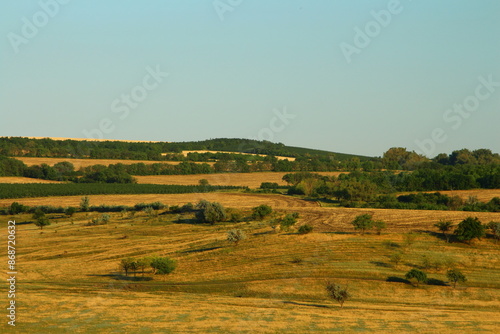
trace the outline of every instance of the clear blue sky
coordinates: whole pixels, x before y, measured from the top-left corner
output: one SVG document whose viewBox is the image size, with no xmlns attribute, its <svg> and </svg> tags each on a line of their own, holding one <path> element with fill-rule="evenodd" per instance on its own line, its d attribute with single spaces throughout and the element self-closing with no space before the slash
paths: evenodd
<svg viewBox="0 0 500 334">
<path fill-rule="evenodd" d="M 500 0 L 389 1 L 279 0 L 220 0 L 137 1 L 63 0 L 19 1 L 0 2 L 0 136 L 22 136 L 85 137 L 85 132 L 97 137 L 100 125 L 105 139 L 184 141 L 223 137 L 270 139 L 290 145 L 373 156 L 378 156 L 391 147 L 404 147 L 433 156 L 461 148 L 487 148 L 500 153 Z M 454 104 L 468 104 L 468 110 L 453 110 Z M 284 111 L 291 116 L 283 121 L 275 115 Z M 156 81 L 148 72 L 159 70 Z M 130 101 L 121 100 L 134 92 Z"/>
</svg>

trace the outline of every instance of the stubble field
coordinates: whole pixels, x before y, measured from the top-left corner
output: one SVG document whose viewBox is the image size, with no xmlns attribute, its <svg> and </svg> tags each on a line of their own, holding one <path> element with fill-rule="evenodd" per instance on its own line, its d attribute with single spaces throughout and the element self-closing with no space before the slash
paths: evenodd
<svg viewBox="0 0 500 334">
<path fill-rule="evenodd" d="M 217 193 L 163 195 L 109 195 L 89 196 L 91 205 L 131 205 L 158 201 L 171 206 L 206 199 L 240 211 L 248 218 L 253 207 L 263 204 L 271 205 L 278 214 L 299 212 L 298 225 L 308 224 L 314 227 L 312 234 L 300 235 L 294 230 L 273 234 L 269 218 L 262 221 L 250 220 L 240 223 L 196 224 L 192 214 L 170 214 L 159 211 L 159 216 L 150 218 L 140 211 L 135 215 L 113 213 L 107 225 L 86 226 L 99 213 L 77 213 L 72 219 L 61 215 L 49 215 L 53 223 L 42 230 L 33 225 L 31 215 L 2 216 L 0 227 L 5 232 L 8 219 L 17 221 L 16 243 L 18 268 L 17 329 L 24 333 L 281 333 L 367 332 L 388 333 L 454 333 L 458 330 L 464 333 L 495 333 L 500 326 L 500 246 L 489 237 L 469 245 L 457 242 L 446 243 L 433 225 L 441 220 L 449 220 L 456 224 L 468 216 L 478 217 L 482 222 L 500 221 L 500 213 L 337 208 L 320 206 L 317 202 L 284 195 L 221 192 Z M 142 183 L 195 184 L 202 178 L 207 178 L 211 184 L 259 186 L 261 182 L 281 182 L 282 173 L 223 174 L 210 181 L 211 175 L 145 177 Z M 138 272 L 127 277 L 119 268 L 120 259 L 140 256 L 167 256 L 176 260 L 179 266 L 172 274 L 164 276 Z M 356 233 L 351 224 L 356 215 L 371 213 L 374 219 L 386 221 L 387 227 L 381 235 Z M 79 206 L 81 196 L 0 200 L 0 206 L 8 206 L 15 201 L 28 205 Z M 327 297 L 324 287 L 328 279 L 348 287 L 352 297 L 342 308 Z M 416 287 L 403 280 L 405 273 L 412 268 L 419 268 L 427 272 L 433 283 Z M 446 270 L 455 266 L 467 276 L 468 281 L 454 288 L 447 283 Z M 243 229 L 248 237 L 236 246 L 225 239 L 227 231 L 234 228 Z M 499 190 L 476 192 L 480 199 L 495 195 Z M 391 260 L 395 254 L 400 254 L 401 261 L 396 263 Z M 0 325 L 0 333 L 7 329 L 5 319 Z M 0 262 L 7 263 L 4 251 L 0 256 Z M 0 289 L 2 295 L 8 294 L 5 284 Z M 413 232 L 414 239 L 411 243 L 406 235 Z M 2 233 L 1 242 L 6 245 L 6 234 Z"/>
<path fill-rule="evenodd" d="M 87 167 L 95 165 L 103 165 L 107 166 L 112 164 L 116 164 L 120 163 L 125 165 L 129 165 L 138 163 L 151 164 L 159 163 L 173 165 L 177 165 L 181 163 L 180 161 L 162 161 L 140 160 L 130 160 L 108 159 L 88 159 L 56 158 L 32 157 L 15 157 L 15 159 L 19 160 L 26 164 L 27 166 L 31 166 L 45 164 L 52 166 L 57 163 L 64 162 L 69 162 L 73 164 L 76 170 L 83 167 Z M 207 162 L 207 164 L 212 165 L 215 163 L 213 162 Z"/>
<path fill-rule="evenodd" d="M 341 219 L 331 219 L 327 229 L 307 215 L 318 214 L 324 218 L 358 214 L 359 210 L 314 207 L 314 203 L 306 202 L 302 205 L 298 199 L 282 202 L 276 198 L 275 203 L 288 203 L 277 209 L 282 212 L 300 212 L 299 224 L 312 223 L 316 227 L 312 234 L 300 235 L 293 231 L 273 233 L 266 220 L 210 225 L 189 223 L 190 214 L 166 214 L 151 219 L 141 212 L 132 217 L 115 214 L 107 225 L 86 226 L 87 222 L 98 213 L 78 213 L 73 219 L 51 215 L 52 224 L 41 231 L 32 224 L 23 224 L 30 216 L 22 215 L 9 218 L 17 220 L 18 260 L 18 329 L 25 333 L 61 333 L 70 331 L 77 333 L 99 332 L 150 333 L 239 333 L 387 332 L 452 333 L 459 329 L 465 333 L 494 332 L 500 324 L 497 315 L 500 308 L 500 261 L 498 244 L 485 239 L 474 244 L 447 243 L 437 236 L 423 232 L 432 228 L 436 212 L 400 212 L 396 218 L 386 210 L 375 213 L 377 218 L 386 217 L 389 228 L 381 235 L 356 233 Z M 468 282 L 457 287 L 446 286 L 445 267 L 424 270 L 438 283 L 416 287 L 404 282 L 404 273 L 412 268 L 422 266 L 424 256 L 456 265 L 469 278 Z M 154 255 L 173 257 L 179 265 L 173 273 L 164 277 L 149 272 L 126 276 L 119 270 L 118 264 L 121 258 Z M 327 298 L 323 287 L 328 279 L 349 287 L 352 297 L 343 308 Z M 243 229 L 249 237 L 236 246 L 226 241 L 226 232 L 235 227 Z M 405 244 L 404 232 L 415 232 L 418 238 L 411 244 Z M 247 215 L 251 206 L 260 202 L 247 198 L 248 206 L 239 207 Z M 391 263 L 390 256 L 401 252 L 403 259 L 399 264 Z M 233 194 L 224 194 L 227 204 L 234 204 L 243 199 L 230 198 Z M 6 221 L 2 220 L 1 227 L 6 230 Z M 3 253 L 0 261 L 7 261 Z M 5 320 L 0 327 L 5 329 Z"/>
</svg>

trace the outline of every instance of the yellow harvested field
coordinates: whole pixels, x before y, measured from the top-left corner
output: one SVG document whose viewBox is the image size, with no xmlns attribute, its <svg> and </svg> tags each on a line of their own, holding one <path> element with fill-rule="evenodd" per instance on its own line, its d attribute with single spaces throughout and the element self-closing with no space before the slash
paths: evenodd
<svg viewBox="0 0 500 334">
<path fill-rule="evenodd" d="M 76 170 L 82 167 L 86 167 L 96 165 L 103 165 L 107 166 L 113 164 L 117 164 L 119 163 L 127 165 L 138 163 L 151 164 L 159 163 L 173 165 L 177 165 L 182 162 L 176 161 L 162 161 L 140 160 L 130 160 L 108 159 L 83 159 L 61 158 L 50 158 L 28 157 L 16 157 L 14 158 L 23 162 L 28 166 L 38 165 L 45 164 L 52 166 L 60 162 L 69 162 L 73 164 Z M 212 165 L 215 163 L 209 162 L 206 164 Z"/>
<path fill-rule="evenodd" d="M 64 182 L 48 180 L 32 178 L 22 177 L 0 177 L 0 183 L 24 184 L 29 183 L 62 183 Z"/>
<path fill-rule="evenodd" d="M 455 242 L 447 243 L 434 235 L 420 232 L 411 247 L 406 245 L 403 233 L 411 229 L 416 232 L 428 230 L 429 222 L 442 213 L 432 211 L 374 210 L 375 218 L 387 217 L 389 229 L 379 236 L 372 233 L 363 236 L 345 228 L 340 218 L 330 230 L 321 230 L 316 224 L 313 232 L 305 235 L 289 232 L 272 233 L 268 220 L 210 225 L 189 222 L 189 215 L 166 214 L 150 219 L 141 211 L 130 217 L 112 212 L 106 225 L 86 226 L 98 213 L 78 213 L 71 218 L 49 215 L 52 223 L 41 231 L 32 223 L 17 224 L 18 250 L 16 304 L 18 308 L 16 328 L 18 333 L 247 333 L 362 333 L 456 333 L 458 328 L 462 333 L 495 333 L 500 325 L 498 315 L 500 308 L 500 261 L 498 245 L 487 237 L 470 245 Z M 289 205 L 287 212 L 300 212 L 299 224 L 309 223 L 310 214 L 317 213 L 318 219 L 348 217 L 368 210 L 313 207 L 314 203 L 276 195 L 263 195 L 270 204 Z M 423 266 L 423 257 L 451 263 L 467 276 L 467 281 L 453 288 L 446 276 L 447 267 L 425 270 L 432 282 L 415 287 L 404 279 L 406 271 Z M 126 275 L 119 267 L 120 260 L 130 257 L 139 258 L 156 255 L 173 258 L 178 266 L 170 275 L 154 275 L 149 267 Z M 325 286 L 328 280 L 347 287 L 351 295 L 342 308 L 327 296 Z M 256 194 L 226 194 L 225 203 L 260 204 Z M 227 231 L 234 228 L 242 229 L 248 237 L 236 246 L 226 240 Z M 31 220 L 31 214 L 15 216 L 19 223 Z M 400 254 L 403 260 L 397 265 L 390 260 L 394 254 Z M 0 332 L 9 332 L 5 320 L 0 326 Z M 9 260 L 5 251 L 0 257 L 4 264 Z M 0 227 L 7 229 L 7 220 L 3 220 Z M 400 226 L 396 231 L 389 224 Z"/>
<path fill-rule="evenodd" d="M 213 202 L 218 202 L 227 207 L 248 209 L 263 204 L 271 205 L 275 210 L 299 212 L 300 216 L 299 223 L 306 223 L 314 226 L 316 232 L 352 232 L 353 228 L 351 223 L 357 215 L 368 213 L 373 215 L 373 220 L 384 220 L 388 226 L 386 232 L 402 233 L 412 231 L 436 231 L 434 224 L 442 220 L 448 220 L 457 224 L 462 220 L 470 216 L 477 217 L 484 223 L 491 221 L 500 221 L 500 213 L 481 212 L 448 211 L 426 210 L 404 210 L 361 208 L 321 207 L 316 201 L 308 201 L 289 196 L 272 194 L 219 193 L 195 193 L 193 194 L 174 194 L 158 195 L 154 194 L 136 195 L 89 195 L 91 205 L 125 205 L 132 206 L 138 203 L 150 203 L 158 201 L 168 205 L 182 205 L 189 202 L 195 203 L 203 199 Z M 81 196 L 64 196 L 60 197 L 50 197 L 11 199 L 0 199 L 0 207 L 6 207 L 15 201 L 28 206 L 42 205 L 65 206 L 78 206 L 81 200 Z"/>
<path fill-rule="evenodd" d="M 181 152 L 185 157 L 189 153 L 230 153 L 234 154 L 251 155 L 259 156 L 264 157 L 268 155 L 261 154 L 243 153 L 233 152 L 221 151 L 201 150 L 186 150 Z M 278 156 L 274 156 L 279 160 L 284 160 L 288 159 L 290 161 L 294 161 L 297 159 L 293 157 Z"/>
<path fill-rule="evenodd" d="M 314 207 L 320 207 L 315 201 L 306 201 L 289 196 L 269 194 L 219 193 L 221 192 L 214 193 L 167 194 L 115 195 L 88 195 L 91 205 L 133 205 L 139 203 L 149 203 L 158 201 L 168 205 L 181 205 L 189 202 L 195 203 L 203 199 L 213 202 L 219 202 L 225 206 L 230 207 L 254 207 L 263 204 L 267 204 L 276 207 L 285 208 Z M 0 199 L 0 207 L 7 206 L 16 201 L 22 204 L 31 206 L 38 205 L 71 206 L 79 206 L 82 196 L 62 196 L 58 197 L 45 197 L 33 198 L 11 199 Z"/>
<path fill-rule="evenodd" d="M 474 189 L 472 190 L 464 190 L 442 191 L 438 191 L 442 194 L 450 196 L 459 196 L 466 201 L 470 196 L 476 196 L 479 201 L 486 202 L 490 201 L 493 197 L 500 197 L 500 189 Z"/>
<path fill-rule="evenodd" d="M 141 143 L 157 143 L 160 141 L 151 141 L 131 140 L 110 139 L 105 139 L 85 138 L 77 138 L 57 137 L 28 137 L 26 138 L 33 139 L 51 139 L 57 141 L 63 141 L 68 140 L 79 141 L 100 142 L 116 141 L 120 142 Z"/>
<path fill-rule="evenodd" d="M 225 185 L 242 186 L 246 186 L 252 188 L 258 188 L 264 182 L 270 182 L 277 183 L 280 185 L 287 185 L 287 183 L 281 179 L 288 172 L 257 172 L 253 173 L 228 173 L 185 175 L 166 175 L 144 176 L 136 176 L 138 183 L 149 184 L 163 184 L 186 185 L 197 185 L 200 179 L 204 179 L 208 180 L 209 184 L 214 185 L 227 186 Z M 318 174 L 326 176 L 337 176 L 343 172 L 318 172 Z"/>
</svg>

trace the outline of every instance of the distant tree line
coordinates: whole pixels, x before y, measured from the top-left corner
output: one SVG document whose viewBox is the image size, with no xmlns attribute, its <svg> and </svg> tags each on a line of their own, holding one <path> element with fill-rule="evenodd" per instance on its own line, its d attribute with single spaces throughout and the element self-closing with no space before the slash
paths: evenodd
<svg viewBox="0 0 500 334">
<path fill-rule="evenodd" d="M 323 176 L 315 173 L 307 172 L 285 174 L 282 179 L 290 185 L 288 193 L 315 197 L 321 197 L 335 200 L 348 207 L 369 207 L 403 209 L 463 210 L 468 211 L 485 211 L 500 212 L 500 198 L 494 198 L 487 203 L 483 203 L 472 197 L 464 201 L 459 196 L 450 196 L 438 193 L 423 193 L 397 196 L 393 193 L 409 191 L 464 190 L 480 188 L 489 188 L 496 189 L 500 188 L 500 165 L 466 165 L 442 166 L 436 169 L 419 169 L 412 172 L 352 172 L 348 174 L 341 174 L 337 177 Z"/>
<path fill-rule="evenodd" d="M 178 185 L 133 184 L 101 183 L 95 184 L 73 183 L 67 184 L 2 184 L 0 188 L 0 199 L 16 198 L 37 197 L 91 195 L 118 194 L 169 194 L 213 192 L 220 190 L 230 190 L 241 189 L 241 187 L 231 186 L 200 186 Z"/>
<path fill-rule="evenodd" d="M 11 156 L 58 157 L 109 159 L 164 160 L 168 157 L 161 155 L 167 153 L 172 158 L 182 159 L 181 152 L 185 150 L 205 150 L 229 152 L 236 152 L 277 156 L 299 157 L 304 156 L 329 156 L 333 153 L 325 151 L 287 146 L 281 143 L 276 143 L 247 139 L 229 139 L 225 138 L 186 142 L 132 142 L 110 141 L 100 142 L 68 140 L 36 139 L 17 137 L 0 137 L 0 155 Z M 336 153 L 336 160 L 344 160 L 356 157 L 355 155 Z M 203 161 L 210 155 L 199 155 L 193 154 L 190 159 L 198 158 Z M 260 157 L 250 157 L 246 159 L 263 159 Z M 357 156 L 363 160 L 369 158 Z M 214 157 L 220 159 L 220 154 Z"/>
</svg>

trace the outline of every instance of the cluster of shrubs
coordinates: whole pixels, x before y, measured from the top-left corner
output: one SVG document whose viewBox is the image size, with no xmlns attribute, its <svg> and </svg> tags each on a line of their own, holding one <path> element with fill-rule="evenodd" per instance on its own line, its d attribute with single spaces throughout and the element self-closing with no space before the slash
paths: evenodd
<svg viewBox="0 0 500 334">
<path fill-rule="evenodd" d="M 460 196 L 449 196 L 437 192 L 433 193 L 420 193 L 396 196 L 394 195 L 382 195 L 377 198 L 374 206 L 378 208 L 393 209 L 405 209 L 428 210 L 453 210 L 485 212 L 500 212 L 500 198 L 496 197 L 492 199 L 487 203 L 481 202 L 474 196 L 470 196 L 465 202 Z"/>
<path fill-rule="evenodd" d="M 129 257 L 121 260 L 120 263 L 120 268 L 124 271 L 126 276 L 128 276 L 129 272 L 134 272 L 134 277 L 139 269 L 142 273 L 144 275 L 146 268 L 151 268 L 154 274 L 160 274 L 164 275 L 169 274 L 174 271 L 177 265 L 176 261 L 167 257 L 151 256 L 153 257 L 145 257 L 137 259 Z"/>
</svg>

